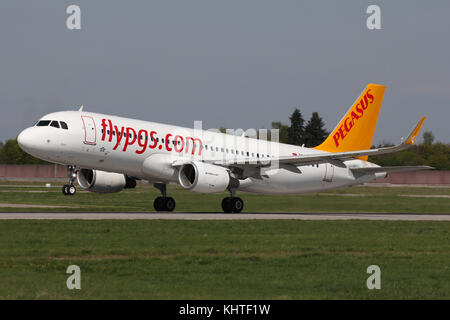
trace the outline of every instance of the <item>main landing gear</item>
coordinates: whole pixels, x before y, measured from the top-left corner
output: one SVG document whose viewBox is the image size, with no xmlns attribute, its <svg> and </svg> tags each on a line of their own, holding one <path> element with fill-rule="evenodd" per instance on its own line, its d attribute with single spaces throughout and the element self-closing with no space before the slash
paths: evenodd
<svg viewBox="0 0 450 320">
<path fill-rule="evenodd" d="M 65 196 L 69 196 L 75 195 L 76 191 L 76 188 L 73 183 L 74 183 L 76 176 L 76 171 L 74 166 L 68 166 L 69 176 L 69 184 L 64 185 L 62 188 L 62 192 Z"/>
<path fill-rule="evenodd" d="M 227 197 L 222 200 L 222 208 L 225 213 L 239 213 L 243 210 L 244 204 L 243 200 L 239 197 L 235 197 L 235 190 L 230 190 L 231 196 Z"/>
<path fill-rule="evenodd" d="M 155 198 L 154 203 L 154 209 L 157 211 L 165 211 L 172 212 L 175 208 L 176 203 L 174 199 L 171 197 L 167 197 L 166 194 L 166 184 L 162 183 L 154 183 L 154 187 L 155 187 L 161 191 L 162 197 L 159 197 Z"/>
<path fill-rule="evenodd" d="M 162 196 L 155 198 L 154 203 L 154 210 L 161 212 L 172 212 L 175 208 L 176 204 L 175 200 L 171 197 L 167 197 L 166 190 L 166 183 L 153 183 L 154 187 L 161 191 Z M 239 197 L 235 197 L 235 189 L 230 191 L 231 196 L 227 197 L 222 200 L 222 208 L 225 213 L 239 213 L 243 210 L 244 204 L 243 200 Z"/>
</svg>

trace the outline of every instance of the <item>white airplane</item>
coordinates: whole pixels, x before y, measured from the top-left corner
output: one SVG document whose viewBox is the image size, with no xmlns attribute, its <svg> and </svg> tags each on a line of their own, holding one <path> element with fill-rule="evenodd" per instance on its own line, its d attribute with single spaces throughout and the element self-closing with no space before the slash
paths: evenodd
<svg viewBox="0 0 450 320">
<path fill-rule="evenodd" d="M 166 184 L 177 183 L 187 190 L 203 193 L 219 193 L 228 190 L 231 196 L 223 199 L 222 204 L 223 211 L 238 213 L 244 208 L 243 200 L 235 195 L 237 191 L 267 194 L 297 194 L 320 191 L 359 184 L 386 177 L 388 172 L 432 169 L 426 166 L 381 167 L 367 161 L 368 156 L 395 152 L 413 145 L 425 118 L 423 117 L 407 139 L 396 146 L 370 149 L 385 89 L 383 85 L 369 84 L 347 112 L 326 140 L 317 147 L 309 148 L 198 129 L 193 129 L 108 115 L 86 112 L 82 110 L 57 112 L 45 115 L 33 126 L 22 131 L 16 139 L 22 149 L 33 156 L 50 162 L 67 165 L 69 169 L 69 183 L 62 188 L 65 195 L 73 195 L 77 192 L 74 183 L 76 178 L 81 188 L 98 193 L 109 193 L 118 192 L 125 188 L 134 188 L 137 180 L 148 180 L 163 194 L 154 200 L 155 211 L 174 211 L 176 200 L 166 195 Z"/>
</svg>

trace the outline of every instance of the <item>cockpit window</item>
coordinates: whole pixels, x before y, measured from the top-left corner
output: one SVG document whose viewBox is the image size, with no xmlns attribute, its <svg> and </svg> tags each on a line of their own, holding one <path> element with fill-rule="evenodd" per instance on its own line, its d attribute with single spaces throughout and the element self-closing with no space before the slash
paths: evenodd
<svg viewBox="0 0 450 320">
<path fill-rule="evenodd" d="M 36 125 L 37 126 L 47 126 L 49 125 L 51 121 L 49 120 L 43 120 L 39 121 Z"/>
<path fill-rule="evenodd" d="M 50 125 L 51 126 L 56 128 L 60 128 L 58 121 L 52 121 Z"/>
<path fill-rule="evenodd" d="M 61 121 L 60 122 L 61 128 L 67 130 L 68 128 L 67 124 L 65 122 Z"/>
</svg>

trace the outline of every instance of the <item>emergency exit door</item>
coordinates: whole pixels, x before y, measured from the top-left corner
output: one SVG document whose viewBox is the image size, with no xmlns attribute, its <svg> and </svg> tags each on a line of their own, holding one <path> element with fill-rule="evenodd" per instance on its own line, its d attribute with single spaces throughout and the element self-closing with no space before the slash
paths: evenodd
<svg viewBox="0 0 450 320">
<path fill-rule="evenodd" d="M 93 118 L 89 116 L 81 116 L 83 123 L 85 134 L 85 138 L 84 143 L 86 144 L 95 145 L 96 143 L 96 130 L 95 123 Z"/>
</svg>

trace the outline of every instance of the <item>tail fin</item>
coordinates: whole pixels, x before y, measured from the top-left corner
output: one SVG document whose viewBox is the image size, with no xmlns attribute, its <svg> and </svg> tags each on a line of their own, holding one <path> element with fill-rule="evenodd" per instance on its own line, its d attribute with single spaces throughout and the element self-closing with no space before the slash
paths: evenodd
<svg viewBox="0 0 450 320">
<path fill-rule="evenodd" d="M 330 152 L 341 152 L 363 150 L 370 149 L 377 122 L 378 117 L 386 87 L 381 85 L 373 84 L 369 84 L 359 97 L 349 109 L 345 115 L 336 127 L 322 144 L 313 149 Z M 367 160 L 367 157 L 361 157 L 362 160 Z"/>
</svg>

